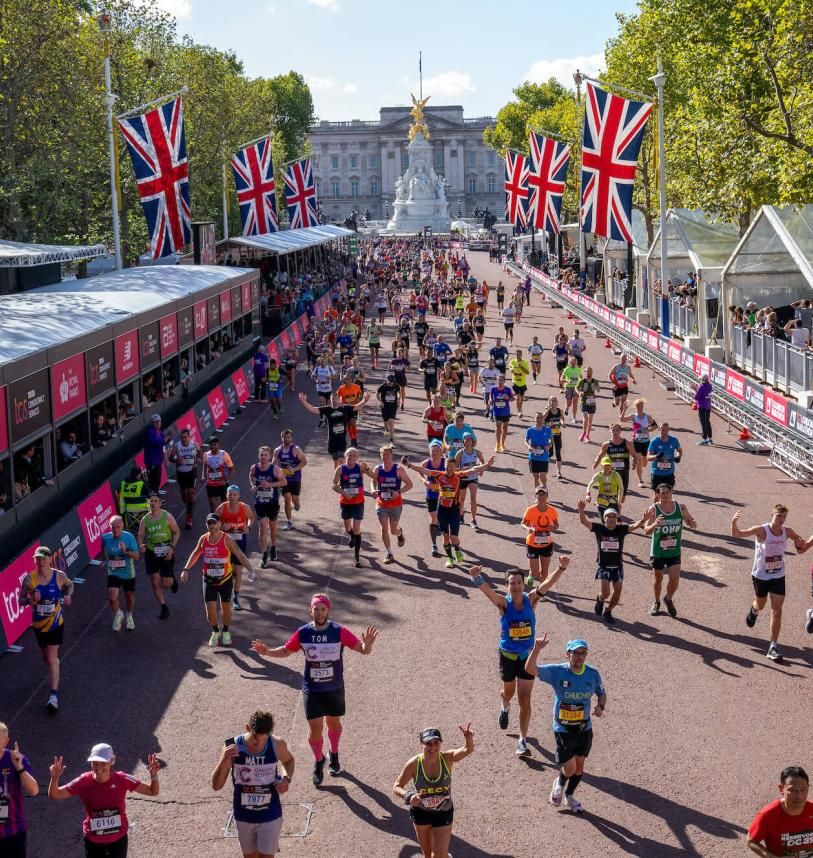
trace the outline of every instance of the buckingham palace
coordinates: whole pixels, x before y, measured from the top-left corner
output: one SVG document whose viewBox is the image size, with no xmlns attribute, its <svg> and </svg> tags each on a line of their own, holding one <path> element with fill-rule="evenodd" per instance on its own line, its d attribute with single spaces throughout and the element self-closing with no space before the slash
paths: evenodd
<svg viewBox="0 0 813 858">
<path fill-rule="evenodd" d="M 345 218 L 353 209 L 362 214 L 368 210 L 372 219 L 390 218 L 395 191 L 395 181 L 407 168 L 408 131 L 411 123 L 410 107 L 381 107 L 379 121 L 320 121 L 311 128 L 310 137 L 319 204 L 324 215 L 330 221 Z M 503 159 L 482 142 L 483 130 L 495 124 L 493 117 L 464 118 L 463 106 L 426 106 L 425 115 L 433 148 L 434 171 L 446 180 L 446 193 L 452 217 L 469 216 L 476 207 L 500 214 L 504 207 L 503 178 L 504 172 Z"/>
</svg>

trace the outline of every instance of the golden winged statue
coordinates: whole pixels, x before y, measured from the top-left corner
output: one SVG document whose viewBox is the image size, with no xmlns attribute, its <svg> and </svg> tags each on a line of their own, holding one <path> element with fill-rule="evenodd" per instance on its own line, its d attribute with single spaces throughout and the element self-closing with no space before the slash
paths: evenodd
<svg viewBox="0 0 813 858">
<path fill-rule="evenodd" d="M 409 131 L 409 139 L 412 140 L 418 133 L 422 134 L 425 139 L 429 140 L 430 136 L 428 128 L 424 120 L 424 109 L 430 98 L 430 95 L 423 99 L 418 99 L 411 93 L 413 107 L 410 113 L 414 120 Z"/>
</svg>

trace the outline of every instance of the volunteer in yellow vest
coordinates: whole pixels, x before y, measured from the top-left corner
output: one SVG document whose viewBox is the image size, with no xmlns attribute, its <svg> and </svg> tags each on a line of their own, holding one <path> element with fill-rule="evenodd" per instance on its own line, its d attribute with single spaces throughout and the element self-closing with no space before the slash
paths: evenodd
<svg viewBox="0 0 813 858">
<path fill-rule="evenodd" d="M 523 353 L 522 349 L 516 349 L 516 357 L 509 361 L 508 368 L 512 376 L 512 386 L 517 398 L 517 409 L 519 418 L 523 418 L 523 405 L 524 397 L 527 391 L 527 377 L 531 371 L 530 364 L 523 357 Z"/>
<path fill-rule="evenodd" d="M 160 607 L 159 619 L 168 619 L 169 609 L 166 603 L 164 590 L 168 589 L 173 593 L 177 593 L 178 585 L 174 572 L 175 550 L 180 539 L 180 529 L 173 515 L 161 508 L 161 497 L 156 493 L 152 493 L 149 498 L 150 512 L 142 518 L 138 528 L 137 540 L 140 552 L 144 555 L 146 572 L 150 577 L 151 587 Z"/>
<path fill-rule="evenodd" d="M 594 488 L 597 492 L 597 506 L 602 518 L 607 509 L 612 507 L 620 513 L 624 498 L 624 489 L 622 477 L 613 467 L 613 459 L 609 456 L 604 456 L 601 460 L 601 470 L 594 474 L 587 486 L 585 498 L 588 503 L 592 501 L 592 492 Z"/>
</svg>

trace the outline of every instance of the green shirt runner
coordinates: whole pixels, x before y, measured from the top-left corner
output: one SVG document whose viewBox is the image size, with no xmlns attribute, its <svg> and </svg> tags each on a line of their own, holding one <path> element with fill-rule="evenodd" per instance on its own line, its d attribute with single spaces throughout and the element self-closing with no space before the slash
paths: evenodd
<svg viewBox="0 0 813 858">
<path fill-rule="evenodd" d="M 656 516 L 661 516 L 665 519 L 664 523 L 653 531 L 651 541 L 651 555 L 653 559 L 666 558 L 678 558 L 681 553 L 681 541 L 683 525 L 683 515 L 679 503 L 675 502 L 675 508 L 672 513 L 665 513 L 658 504 L 654 505 Z"/>
</svg>

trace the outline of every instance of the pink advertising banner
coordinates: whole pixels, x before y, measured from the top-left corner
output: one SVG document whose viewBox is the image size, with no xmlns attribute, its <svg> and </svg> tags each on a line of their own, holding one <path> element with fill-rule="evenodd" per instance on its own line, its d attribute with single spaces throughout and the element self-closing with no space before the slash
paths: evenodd
<svg viewBox="0 0 813 858">
<path fill-rule="evenodd" d="M 229 416 L 224 396 L 220 387 L 218 387 L 208 394 L 207 399 L 211 412 L 214 425 L 218 431 L 225 422 Z"/>
<path fill-rule="evenodd" d="M 102 535 L 110 530 L 109 520 L 117 511 L 112 491 L 109 484 L 105 482 L 76 508 L 89 558 L 96 558 L 100 552 Z"/>
<path fill-rule="evenodd" d="M 13 645 L 29 627 L 31 622 L 31 607 L 21 607 L 19 603 L 19 587 L 25 575 L 34 569 L 33 553 L 39 545 L 38 541 L 28 547 L 24 552 L 0 572 L 0 617 L 7 643 Z"/>
<path fill-rule="evenodd" d="M 241 368 L 234 372 L 231 376 L 239 404 L 242 405 L 249 399 L 250 393 L 248 384 L 244 370 Z"/>
<path fill-rule="evenodd" d="M 85 406 L 86 400 L 85 361 L 84 354 L 80 353 L 51 365 L 52 416 L 55 423 L 66 416 Z"/>
</svg>

